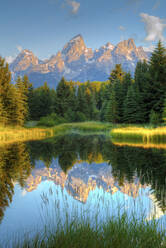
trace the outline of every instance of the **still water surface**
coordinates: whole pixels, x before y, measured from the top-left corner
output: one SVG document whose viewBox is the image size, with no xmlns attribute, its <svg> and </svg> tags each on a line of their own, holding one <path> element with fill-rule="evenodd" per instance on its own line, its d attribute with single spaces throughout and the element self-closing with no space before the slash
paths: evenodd
<svg viewBox="0 0 166 248">
<path fill-rule="evenodd" d="M 7 247 L 6 242 L 23 238 L 25 233 L 31 236 L 38 232 L 43 233 L 45 224 L 51 228 L 59 225 L 63 225 L 68 221 L 73 221 L 74 219 L 89 218 L 92 224 L 101 223 L 109 218 L 109 216 L 117 216 L 125 211 L 129 217 L 134 213 L 136 217 L 141 218 L 141 216 L 150 221 L 155 218 L 164 226 L 166 222 L 166 150 L 162 149 L 148 149 L 125 146 L 117 146 L 113 144 L 109 138 L 102 135 L 95 135 L 83 136 L 75 134 L 58 137 L 48 140 L 14 144 L 0 147 L 0 243 Z"/>
</svg>

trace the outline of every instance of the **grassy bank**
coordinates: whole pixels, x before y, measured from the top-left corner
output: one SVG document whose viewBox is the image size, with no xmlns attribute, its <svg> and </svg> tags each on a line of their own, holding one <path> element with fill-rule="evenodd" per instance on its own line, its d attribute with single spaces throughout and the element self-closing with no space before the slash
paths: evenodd
<svg viewBox="0 0 166 248">
<path fill-rule="evenodd" d="M 36 128 L 26 129 L 28 128 L 12 127 L 0 127 L 0 143 L 1 145 L 6 144 L 11 144 L 9 143 L 28 141 L 33 140 L 37 140 L 44 139 L 48 137 L 52 137 L 54 134 L 53 130 L 52 129 Z"/>
<path fill-rule="evenodd" d="M 60 124 L 50 128 L 41 126 L 37 126 L 31 125 L 24 128 L 12 127 L 0 127 L 0 140 L 1 144 L 5 143 L 9 143 L 21 141 L 27 141 L 48 138 L 46 137 L 51 137 L 63 134 L 67 134 L 71 132 L 76 132 L 89 134 L 92 133 L 102 133 L 109 134 L 115 143 L 121 143 L 134 144 L 138 146 L 138 144 L 142 145 L 149 144 L 147 145 L 154 144 L 166 144 L 166 127 L 151 128 L 147 128 L 139 126 L 133 126 L 115 125 L 110 123 L 96 122 L 81 122 L 79 123 L 68 123 Z"/>
<path fill-rule="evenodd" d="M 68 123 L 57 125 L 51 128 L 39 127 L 29 127 L 25 128 L 15 127 L 0 127 L 0 142 L 1 144 L 5 144 L 23 141 L 28 141 L 33 140 L 44 139 L 48 137 L 51 137 L 72 132 L 91 132 L 89 133 L 109 132 L 112 127 L 112 125 L 107 123 L 95 122 L 84 122 L 80 123 Z"/>
<path fill-rule="evenodd" d="M 109 132 L 111 128 L 112 130 L 113 125 L 109 123 L 95 122 L 82 122 L 78 123 L 67 123 L 58 125 L 53 128 L 54 132 L 55 135 L 60 133 L 77 132 L 81 132 L 92 133 Z"/>
<path fill-rule="evenodd" d="M 127 216 L 125 214 L 118 218 L 112 218 L 106 223 L 93 228 L 89 222 L 82 222 L 82 223 L 75 221 L 58 230 L 54 232 L 50 232 L 42 236 L 38 235 L 32 239 L 28 239 L 24 240 L 23 245 L 21 242 L 14 245 L 12 247 L 23 248 L 40 248 L 50 248 L 54 247 L 59 248 L 108 248 L 120 248 L 124 247 L 129 248 L 166 248 L 166 236 L 164 231 L 157 231 L 157 221 L 152 221 L 151 223 L 147 222 L 139 222 L 133 217 L 133 221 L 129 221 Z"/>
<path fill-rule="evenodd" d="M 111 137 L 118 142 L 118 141 L 122 141 L 127 143 L 133 141 L 139 143 L 139 142 L 145 144 L 155 144 L 166 143 L 166 127 L 148 128 L 141 127 L 127 126 L 129 127 L 124 127 L 112 129 L 110 133 L 111 133 Z"/>
</svg>

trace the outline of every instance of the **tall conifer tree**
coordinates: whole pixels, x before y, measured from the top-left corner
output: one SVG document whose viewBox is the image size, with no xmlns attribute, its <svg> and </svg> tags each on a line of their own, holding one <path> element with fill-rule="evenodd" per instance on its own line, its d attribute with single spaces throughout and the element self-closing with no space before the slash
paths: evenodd
<svg viewBox="0 0 166 248">
<path fill-rule="evenodd" d="M 8 65 L 3 58 L 0 57 L 0 92 L 1 104 L 3 104 L 3 112 L 4 110 L 6 114 L 5 115 L 4 124 L 7 124 L 9 121 L 10 117 L 8 112 L 10 99 L 9 100 L 9 95 L 8 93 L 11 86 L 11 74 L 9 70 L 9 66 Z"/>
<path fill-rule="evenodd" d="M 133 85 L 131 85 L 128 90 L 128 92 L 126 98 L 124 102 L 124 122 L 127 123 L 137 123 L 137 98 L 136 93 L 134 89 Z"/>
<path fill-rule="evenodd" d="M 149 64 L 149 73 L 147 81 L 145 88 L 144 93 L 146 97 L 146 104 L 147 114 L 148 118 L 149 116 L 152 111 L 152 110 L 159 114 L 160 114 L 160 121 L 161 119 L 163 108 L 165 95 L 166 89 L 166 51 L 161 42 L 162 41 L 159 41 L 157 46 L 153 53 L 152 54 Z"/>
</svg>

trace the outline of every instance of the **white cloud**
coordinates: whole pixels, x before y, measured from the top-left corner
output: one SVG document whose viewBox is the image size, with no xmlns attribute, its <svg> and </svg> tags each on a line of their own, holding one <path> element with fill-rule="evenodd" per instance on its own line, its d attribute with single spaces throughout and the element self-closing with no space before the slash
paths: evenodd
<svg viewBox="0 0 166 248">
<path fill-rule="evenodd" d="M 20 53 L 23 49 L 22 46 L 18 45 L 17 47 L 16 45 L 16 48 L 18 52 L 13 55 L 7 56 L 6 55 L 5 60 L 8 64 L 12 63 L 17 56 L 19 51 Z"/>
<path fill-rule="evenodd" d="M 14 56 L 7 56 L 6 58 L 5 56 L 5 61 L 9 64 L 13 62 L 15 58 Z"/>
<path fill-rule="evenodd" d="M 145 24 L 145 28 L 146 34 L 145 41 L 155 41 L 159 40 L 164 41 L 165 39 L 163 35 L 163 32 L 166 27 L 166 21 L 155 16 L 151 16 L 145 13 L 141 13 L 140 15 L 142 18 L 142 20 Z"/>
<path fill-rule="evenodd" d="M 73 0 L 68 0 L 66 1 L 68 5 L 72 8 L 71 13 L 74 15 L 78 13 L 80 7 L 80 3 Z"/>
<path fill-rule="evenodd" d="M 22 46 L 19 45 L 16 47 L 19 52 L 21 52 L 23 50 Z"/>
<path fill-rule="evenodd" d="M 121 31 L 125 31 L 126 29 L 124 26 L 120 25 L 119 28 Z"/>
</svg>

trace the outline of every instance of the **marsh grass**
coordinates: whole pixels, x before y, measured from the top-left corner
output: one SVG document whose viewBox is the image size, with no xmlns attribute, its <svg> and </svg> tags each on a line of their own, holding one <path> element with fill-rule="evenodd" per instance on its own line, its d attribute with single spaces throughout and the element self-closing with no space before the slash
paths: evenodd
<svg viewBox="0 0 166 248">
<path fill-rule="evenodd" d="M 151 127 L 151 128 L 129 126 L 127 127 L 123 127 L 112 129 L 110 133 L 111 133 L 111 136 L 115 142 L 115 140 L 118 142 L 122 141 L 128 143 L 132 142 L 136 144 L 140 143 L 145 144 L 162 144 L 166 143 L 166 127 L 159 127 L 155 128 Z"/>
<path fill-rule="evenodd" d="M 105 247 L 112 248 L 120 248 L 124 247 L 131 248 L 166 248 L 166 241 L 165 232 L 161 231 L 157 231 L 157 225 L 155 221 L 150 223 L 146 222 L 139 222 L 134 218 L 129 222 L 127 215 L 123 214 L 120 218 L 111 218 L 105 223 L 94 228 L 91 225 L 88 221 L 81 223 L 77 221 L 74 221 L 64 228 L 50 232 L 42 236 L 39 234 L 35 236 L 32 240 L 24 240 L 23 244 L 18 244 L 12 247 L 23 248 L 31 247 L 36 248 L 40 247 L 47 248 L 45 247 L 68 248 L 77 248 L 81 247 L 90 248 L 96 247 L 101 248 Z"/>
<path fill-rule="evenodd" d="M 50 137 L 67 134 L 71 132 L 85 132 L 90 133 L 109 132 L 111 125 L 107 123 L 105 124 L 98 122 L 84 122 L 82 123 L 68 123 L 57 125 L 52 128 L 36 127 L 34 127 L 35 123 L 29 123 L 27 127 L 23 128 L 19 127 L 6 127 L 0 126 L 0 141 L 1 145 L 6 144 L 18 142 L 23 141 L 21 142 L 27 141 L 44 139 Z"/>
<path fill-rule="evenodd" d="M 18 142 L 28 141 L 33 140 L 37 140 L 44 139 L 48 137 L 52 137 L 54 134 L 53 130 L 51 129 L 33 128 L 30 129 L 17 127 L 0 127 L 0 145 L 7 144 Z"/>
<path fill-rule="evenodd" d="M 97 134 L 106 134 L 111 135 L 112 138 L 117 141 L 122 141 L 129 142 L 133 141 L 136 143 L 143 142 L 145 145 L 150 143 L 155 144 L 162 143 L 166 143 L 166 127 L 162 127 L 154 128 L 151 126 L 143 127 L 139 126 L 127 126 L 122 124 L 118 125 L 114 125 L 110 123 L 94 122 L 67 123 L 57 125 L 51 128 L 47 128 L 42 126 L 34 127 L 35 123 L 33 122 L 28 124 L 25 128 L 15 127 L 0 127 L 0 143 L 8 143 L 20 141 L 27 141 L 47 138 L 64 134 L 68 134 L 72 132 L 84 134 L 92 134 L 90 133 Z"/>
<path fill-rule="evenodd" d="M 55 126 L 54 129 L 55 134 L 59 133 L 76 132 L 93 133 L 109 132 L 113 125 L 109 123 L 95 122 L 82 122 L 78 123 L 67 123 Z"/>
<path fill-rule="evenodd" d="M 102 211 L 106 211 L 107 215 L 102 218 L 102 213 L 90 208 L 86 211 L 83 205 L 81 213 L 74 205 L 69 207 L 65 192 L 59 190 L 54 194 L 50 187 L 49 193 L 52 197 L 52 201 L 45 192 L 41 196 L 43 204 L 42 206 L 46 209 L 45 215 L 41 215 L 45 224 L 44 230 L 32 237 L 25 236 L 24 240 L 16 241 L 14 242 L 12 247 L 21 248 L 51 248 L 49 247 L 63 248 L 103 248 L 166 248 L 166 233 L 163 228 L 159 228 L 159 222 L 153 218 L 150 222 L 142 214 L 142 217 L 138 217 L 134 212 L 129 216 L 126 210 L 120 205 L 119 206 L 116 214 L 110 212 L 110 207 L 104 196 L 98 196 L 98 200 L 96 209 L 99 209 L 99 205 L 102 200 L 103 207 Z M 63 204 L 61 205 L 58 200 L 58 193 L 63 199 Z M 62 220 L 62 211 L 64 217 Z"/>
</svg>

